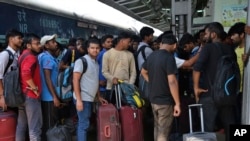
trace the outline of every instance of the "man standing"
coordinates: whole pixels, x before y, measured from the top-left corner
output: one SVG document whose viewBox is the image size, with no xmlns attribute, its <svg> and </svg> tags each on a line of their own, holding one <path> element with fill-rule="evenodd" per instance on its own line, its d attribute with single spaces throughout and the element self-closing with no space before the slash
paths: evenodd
<svg viewBox="0 0 250 141">
<path fill-rule="evenodd" d="M 14 29 L 12 29 L 8 31 L 6 35 L 6 43 L 8 44 L 8 48 L 7 46 L 6 51 L 2 51 L 0 54 L 0 107 L 2 107 L 4 111 L 5 109 L 6 111 L 7 107 L 5 103 L 4 94 L 3 96 L 4 92 L 3 80 L 5 73 L 11 71 L 12 66 L 13 67 L 17 67 L 18 63 L 18 59 L 19 55 L 20 55 L 19 50 L 22 45 L 23 39 L 23 34 L 20 32 Z M 7 64 L 9 63 L 9 58 L 10 54 L 8 53 L 12 53 L 14 56 L 13 61 L 11 64 Z M 8 68 L 6 67 L 9 66 Z"/>
<path fill-rule="evenodd" d="M 107 81 L 105 77 L 103 76 L 102 71 L 102 62 L 104 53 L 110 49 L 111 47 L 112 49 L 112 45 L 113 37 L 112 35 L 106 35 L 102 37 L 101 42 L 102 47 L 103 47 L 101 52 L 99 54 L 97 58 L 97 59 L 99 66 L 99 79 L 100 93 L 103 98 L 107 98 L 106 95 L 107 97 L 106 92 L 106 87 Z"/>
<path fill-rule="evenodd" d="M 58 74 L 59 68 L 58 70 L 58 65 L 56 53 L 57 49 L 57 44 L 55 38 L 56 38 L 56 34 L 52 35 L 46 35 L 41 38 L 41 44 L 44 48 L 44 52 L 39 55 L 38 57 L 40 66 L 40 72 L 42 83 L 41 99 L 42 107 L 43 119 L 43 123 L 42 140 L 46 141 L 46 133 L 48 129 L 54 126 L 59 119 L 58 114 L 58 109 L 61 105 L 61 104 L 57 96 L 56 89 L 55 91 L 56 86 L 56 82 Z"/>
<path fill-rule="evenodd" d="M 140 31 L 140 36 L 142 40 L 143 41 L 139 43 L 137 51 L 141 50 L 138 54 L 137 58 L 136 58 L 138 63 L 138 67 L 140 71 L 142 66 L 142 65 L 146 59 L 153 51 L 150 46 L 150 45 L 153 41 L 154 35 L 153 37 L 154 31 L 152 28 L 148 27 L 142 27 L 142 29 Z M 138 73 L 137 75 L 139 75 Z"/>
<path fill-rule="evenodd" d="M 212 86 L 215 78 L 216 71 L 221 68 L 214 68 L 216 67 L 221 56 L 225 55 L 229 55 L 234 56 L 236 62 L 236 56 L 232 47 L 222 43 L 221 41 L 224 30 L 222 25 L 218 22 L 214 22 L 209 24 L 205 27 L 205 37 L 207 42 L 201 51 L 200 55 L 196 63 L 193 68 L 193 72 L 194 90 L 196 101 L 203 105 L 204 122 L 205 121 L 204 125 L 205 131 L 209 132 L 213 132 L 215 129 L 215 123 L 217 115 L 221 120 L 222 124 L 225 129 L 226 137 L 226 141 L 230 140 L 229 139 L 229 124 L 235 124 L 235 111 L 234 111 L 236 103 L 231 103 L 227 105 L 221 106 L 215 104 L 211 94 L 211 87 L 209 83 L 210 81 Z M 204 88 L 200 88 L 199 82 L 201 73 L 203 73 L 204 84 Z"/>
<path fill-rule="evenodd" d="M 178 86 L 176 75 L 178 73 L 176 64 L 173 53 L 175 50 L 177 41 L 175 36 L 171 34 L 163 35 L 159 50 L 155 51 L 148 57 L 147 61 L 143 64 L 142 68 L 141 73 L 144 78 L 148 83 L 149 91 L 149 99 L 151 103 L 152 109 L 154 116 L 154 141 L 165 141 L 169 140 L 169 134 L 171 130 L 171 127 L 174 116 L 179 116 L 181 112 L 179 95 Z"/>
<path fill-rule="evenodd" d="M 23 94 L 25 95 L 25 101 L 23 105 L 19 107 L 18 118 L 18 122 L 16 130 L 16 141 L 23 141 L 25 140 L 26 132 L 27 128 L 29 131 L 29 140 L 32 141 L 41 141 L 42 125 L 42 114 L 40 97 L 41 87 L 40 77 L 39 66 L 37 56 L 41 51 L 40 39 L 41 38 L 34 34 L 27 34 L 24 40 L 24 45 L 25 49 L 22 54 L 19 58 L 20 80 Z"/>
<path fill-rule="evenodd" d="M 118 80 L 122 80 L 130 84 L 134 84 L 136 78 L 136 74 L 135 63 L 133 54 L 129 51 L 127 50 L 129 47 L 131 43 L 131 36 L 128 32 L 123 32 L 118 35 L 117 39 L 117 43 L 115 47 L 116 48 L 112 48 L 105 53 L 103 57 L 102 67 L 102 72 L 104 76 L 107 80 L 107 88 L 106 86 L 108 92 L 109 94 L 113 84 L 118 84 Z"/>
<path fill-rule="evenodd" d="M 99 66 L 97 61 L 96 60 L 98 54 L 100 50 L 100 45 L 98 40 L 96 39 L 89 39 L 87 47 L 88 53 L 89 54 L 85 55 L 83 59 L 85 59 L 87 64 L 87 68 L 84 68 L 82 58 L 77 59 L 75 63 L 73 74 L 73 82 L 74 94 L 73 94 L 77 112 L 78 116 L 77 141 L 87 141 L 87 131 L 89 127 L 90 123 L 90 119 L 92 111 L 92 106 L 97 93 L 98 100 L 103 104 L 108 102 L 101 97 L 100 98 L 100 94 L 98 90 L 99 88 Z M 86 71 L 83 75 L 83 69 L 86 69 Z"/>
</svg>

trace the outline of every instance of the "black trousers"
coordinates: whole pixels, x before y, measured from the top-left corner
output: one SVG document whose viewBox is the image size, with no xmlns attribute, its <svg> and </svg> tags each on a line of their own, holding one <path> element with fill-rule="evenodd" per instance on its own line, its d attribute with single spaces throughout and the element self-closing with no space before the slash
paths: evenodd
<svg viewBox="0 0 250 141">
<path fill-rule="evenodd" d="M 200 99 L 199 103 L 202 104 L 203 104 L 204 125 L 205 131 L 210 132 L 214 132 L 214 131 L 216 124 L 216 117 L 218 117 L 225 131 L 226 139 L 226 141 L 229 141 L 229 128 L 230 124 L 236 124 L 235 111 L 235 105 L 217 106 L 214 103 L 212 97 L 208 96 L 204 97 L 200 97 Z"/>
<path fill-rule="evenodd" d="M 52 127 L 58 122 L 59 122 L 59 108 L 56 108 L 54 105 L 53 101 L 43 101 L 41 102 L 42 110 L 43 119 L 42 134 L 42 141 L 47 141 L 46 133 L 48 129 Z"/>
</svg>

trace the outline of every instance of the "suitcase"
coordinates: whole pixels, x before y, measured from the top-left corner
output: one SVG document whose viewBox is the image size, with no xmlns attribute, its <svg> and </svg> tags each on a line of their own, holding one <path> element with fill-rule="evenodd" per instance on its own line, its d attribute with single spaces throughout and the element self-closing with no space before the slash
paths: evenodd
<svg viewBox="0 0 250 141">
<path fill-rule="evenodd" d="M 16 113 L 12 112 L 14 111 L 10 111 L 4 112 L 0 111 L 0 141 L 15 141 L 16 128 L 17 122 L 17 117 Z"/>
<path fill-rule="evenodd" d="M 122 134 L 122 141 L 143 141 L 143 132 L 142 115 L 142 110 L 135 107 L 125 106 L 121 106 L 121 89 L 119 84 L 115 86 L 116 99 L 117 103 L 116 105 L 119 110 L 121 124 Z"/>
<path fill-rule="evenodd" d="M 202 104 L 192 104 L 188 106 L 189 108 L 189 119 L 190 129 L 190 133 L 184 134 L 183 137 L 183 141 L 217 141 L 216 134 L 211 132 L 204 132 L 204 124 L 203 111 Z M 201 131 L 199 132 L 193 132 L 192 115 L 191 108 L 193 108 L 194 107 L 199 107 L 200 114 L 201 126 Z"/>
<path fill-rule="evenodd" d="M 120 141 L 121 139 L 121 129 L 119 121 L 119 116 L 118 111 L 114 105 L 112 104 L 105 104 L 107 105 L 103 105 L 99 106 L 97 115 L 98 137 L 98 141 Z"/>
</svg>

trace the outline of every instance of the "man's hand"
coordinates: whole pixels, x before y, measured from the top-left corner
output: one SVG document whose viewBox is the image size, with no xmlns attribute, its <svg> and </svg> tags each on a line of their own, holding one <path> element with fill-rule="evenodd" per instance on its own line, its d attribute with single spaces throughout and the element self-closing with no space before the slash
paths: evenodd
<svg viewBox="0 0 250 141">
<path fill-rule="evenodd" d="M 207 92 L 209 91 L 204 89 L 198 88 L 194 88 L 194 91 L 196 103 L 198 103 L 200 94 Z"/>
<path fill-rule="evenodd" d="M 61 105 L 61 104 L 58 98 L 56 96 L 54 99 L 53 97 L 54 106 L 56 107 L 60 107 Z"/>
<path fill-rule="evenodd" d="M 99 102 L 101 102 L 101 104 L 108 104 L 108 101 L 103 98 L 101 97 L 102 96 L 98 97 Z"/>
<path fill-rule="evenodd" d="M 100 80 L 99 83 L 99 85 L 103 87 L 106 86 L 106 81 L 104 80 Z"/>
<path fill-rule="evenodd" d="M 3 95 L 0 95 L 0 106 L 3 110 L 4 111 L 8 110 L 7 109 L 7 105 L 5 104 L 5 100 Z"/>
<path fill-rule="evenodd" d="M 84 107 L 83 105 L 83 101 L 79 100 L 77 100 L 76 103 L 76 110 L 79 111 L 83 111 Z"/>
<path fill-rule="evenodd" d="M 174 114 L 173 112 L 174 117 L 176 117 L 180 116 L 181 112 L 181 110 L 180 105 L 175 105 L 174 108 Z"/>
<path fill-rule="evenodd" d="M 118 78 L 113 78 L 113 82 L 112 80 L 113 84 L 116 84 L 114 85 L 118 84 Z"/>
</svg>

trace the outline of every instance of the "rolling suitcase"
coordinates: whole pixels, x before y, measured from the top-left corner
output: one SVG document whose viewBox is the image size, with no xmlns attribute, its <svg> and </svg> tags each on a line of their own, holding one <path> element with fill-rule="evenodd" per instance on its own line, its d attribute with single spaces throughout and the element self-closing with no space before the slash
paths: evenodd
<svg viewBox="0 0 250 141">
<path fill-rule="evenodd" d="M 217 141 L 216 134 L 214 133 L 208 132 L 204 132 L 204 124 L 203 111 L 202 104 L 192 104 L 188 106 L 189 108 L 189 119 L 190 129 L 190 133 L 184 134 L 183 137 L 183 141 Z M 192 115 L 191 108 L 193 108 L 194 107 L 199 107 L 200 114 L 201 126 L 201 131 L 199 132 L 193 132 Z"/>
<path fill-rule="evenodd" d="M 142 115 L 142 111 L 139 109 L 135 107 L 125 106 L 121 106 L 121 89 L 119 84 L 115 86 L 115 89 L 117 105 L 116 105 L 119 110 L 121 124 L 122 134 L 122 141 L 143 141 L 143 132 Z"/>
<path fill-rule="evenodd" d="M 108 104 L 106 105 L 101 105 L 98 109 L 97 117 L 98 135 L 98 141 L 120 141 L 121 139 L 121 129 L 119 121 L 119 116 L 118 111 L 113 104 Z"/>
<path fill-rule="evenodd" d="M 14 111 L 10 111 L 4 112 L 0 111 L 0 141 L 15 141 L 16 128 L 17 122 L 17 117 L 16 113 L 12 112 Z"/>
</svg>

